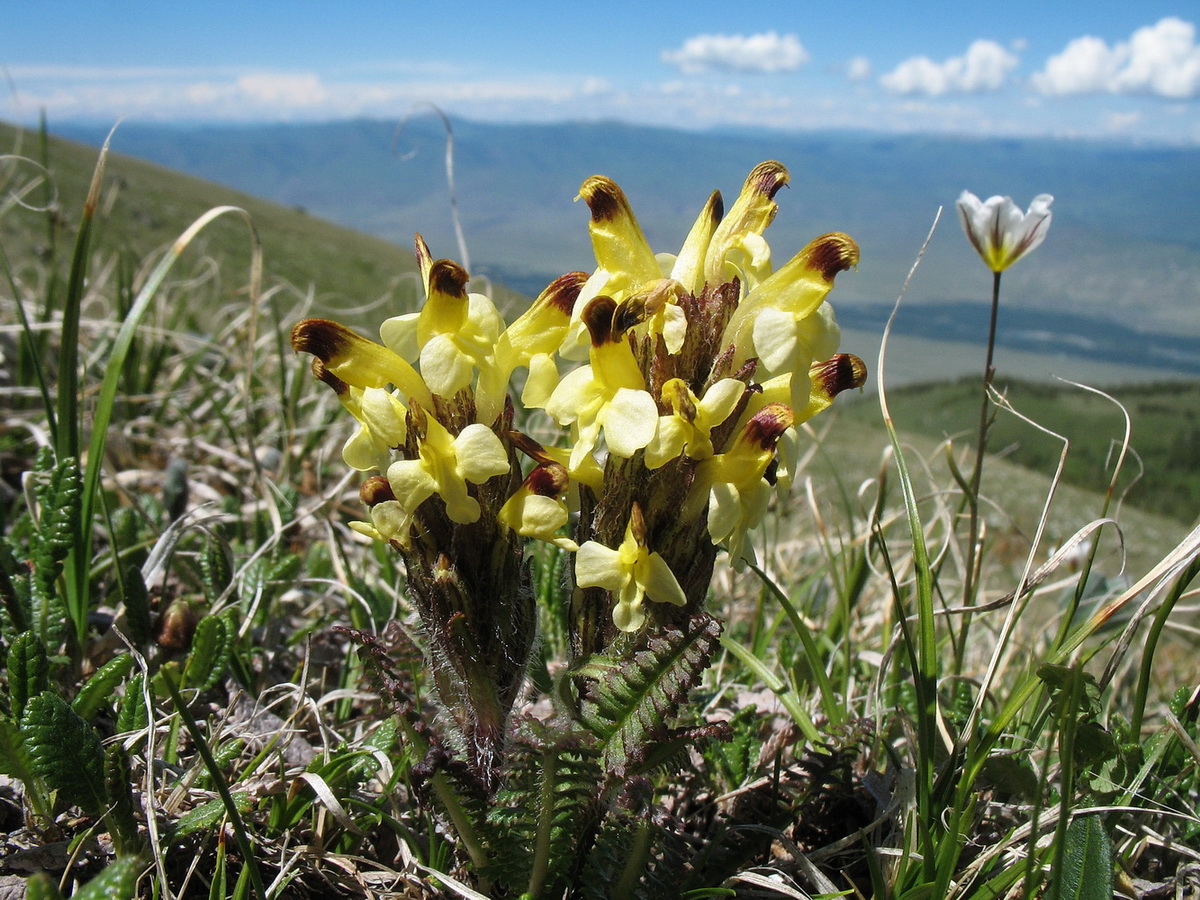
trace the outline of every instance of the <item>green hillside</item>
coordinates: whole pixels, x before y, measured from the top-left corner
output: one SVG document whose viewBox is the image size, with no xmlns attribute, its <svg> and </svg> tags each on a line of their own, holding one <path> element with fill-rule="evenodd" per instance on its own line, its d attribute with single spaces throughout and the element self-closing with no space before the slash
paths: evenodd
<svg viewBox="0 0 1200 900">
<path fill-rule="evenodd" d="M 1130 505 L 1153 514 L 1169 516 L 1190 525 L 1200 514 L 1200 385 L 1190 382 L 1168 382 L 1111 389 L 1110 393 L 1128 412 L 1131 423 L 1131 453 L 1124 466 L 1116 490 Z M 1126 427 L 1121 411 L 1110 399 L 1068 385 L 1040 384 L 999 378 L 998 385 L 1018 412 L 1070 441 L 1063 475 L 1066 482 L 1100 494 L 1106 490 Z M 896 421 L 903 429 L 937 439 L 951 437 L 962 450 L 972 447 L 978 423 L 981 385 L 978 379 L 962 379 L 951 383 L 910 385 L 888 392 L 889 405 Z M 1006 411 L 997 414 L 988 439 L 991 452 L 1034 472 L 1054 473 L 1064 444 Z M 878 404 L 873 396 L 844 404 L 843 416 L 863 425 L 879 420 Z"/>
<path fill-rule="evenodd" d="M 311 288 L 318 308 L 334 309 L 361 304 L 392 293 L 415 268 L 411 252 L 386 241 L 336 225 L 293 209 L 119 154 L 112 154 L 108 162 L 94 246 L 101 256 L 117 252 L 136 266 L 152 252 L 164 249 L 206 210 L 223 205 L 239 206 L 251 214 L 262 242 L 267 280 L 287 282 L 303 294 Z M 5 252 L 18 271 L 30 260 L 43 259 L 56 241 L 60 258 L 68 259 L 74 231 L 97 158 L 96 149 L 52 136 L 43 149 L 38 134 L 0 123 L 0 145 L 9 153 L 32 160 L 45 160 L 53 174 L 50 190 L 59 213 L 57 233 L 48 235 L 43 214 L 18 209 L 0 220 Z M 243 222 L 227 217 L 204 231 L 195 249 L 197 260 L 207 256 L 220 261 L 225 290 L 234 291 L 241 287 L 249 256 L 248 232 Z M 39 168 L 30 161 L 11 159 L 4 163 L 3 176 L 10 193 L 38 177 Z M 38 185 L 25 202 L 44 205 L 46 185 Z"/>
</svg>

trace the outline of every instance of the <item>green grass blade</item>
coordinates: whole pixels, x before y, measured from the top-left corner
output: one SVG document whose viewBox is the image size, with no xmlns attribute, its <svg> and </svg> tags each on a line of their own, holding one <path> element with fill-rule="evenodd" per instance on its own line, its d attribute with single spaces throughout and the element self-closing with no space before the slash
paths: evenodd
<svg viewBox="0 0 1200 900">
<path fill-rule="evenodd" d="M 123 374 L 125 361 L 140 322 L 167 276 L 182 254 L 199 232 L 220 216 L 234 214 L 241 216 L 249 228 L 253 247 L 250 280 L 250 293 L 252 300 L 258 296 L 262 272 L 261 244 L 255 226 L 248 213 L 238 207 L 222 206 L 210 210 L 194 222 L 177 240 L 149 276 L 118 332 L 108 361 L 94 412 L 88 458 L 91 462 L 86 471 L 80 522 L 91 523 L 98 495 L 108 427 L 112 419 L 117 393 Z M 83 605 L 77 601 L 72 613 L 79 637 L 83 639 L 86 623 L 87 570 L 83 565 L 75 571 L 74 598 L 83 598 Z M 90 558 L 91 528 L 84 528 L 81 538 L 85 552 L 82 559 Z"/>
</svg>

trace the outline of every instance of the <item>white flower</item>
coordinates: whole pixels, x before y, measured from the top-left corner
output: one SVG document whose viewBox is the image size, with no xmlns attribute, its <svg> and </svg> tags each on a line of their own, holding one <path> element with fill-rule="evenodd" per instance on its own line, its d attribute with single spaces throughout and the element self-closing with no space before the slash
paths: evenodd
<svg viewBox="0 0 1200 900">
<path fill-rule="evenodd" d="M 956 203 L 963 228 L 968 238 L 988 267 L 994 272 L 1001 272 L 1038 246 L 1044 239 L 1049 227 L 1052 215 L 1049 207 L 1054 198 L 1048 194 L 1039 194 L 1033 200 L 1027 212 L 1022 214 L 1010 197 L 993 196 L 983 201 L 968 191 L 963 191 Z"/>
</svg>

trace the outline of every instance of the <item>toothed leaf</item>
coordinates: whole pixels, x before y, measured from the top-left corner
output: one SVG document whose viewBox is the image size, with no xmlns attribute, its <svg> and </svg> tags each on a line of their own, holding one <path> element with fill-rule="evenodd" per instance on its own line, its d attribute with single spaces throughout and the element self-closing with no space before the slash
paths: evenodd
<svg viewBox="0 0 1200 900">
<path fill-rule="evenodd" d="M 145 728 L 148 723 L 148 718 L 143 689 L 145 677 L 140 671 L 131 677 L 126 687 L 118 712 L 116 726 L 118 732 L 126 732 L 135 731 Z"/>
<path fill-rule="evenodd" d="M 92 815 L 100 815 L 106 807 L 103 768 L 103 749 L 95 731 L 57 695 L 48 690 L 28 700 L 21 723 L 21 731 L 31 759 L 33 771 L 53 789 L 57 790 L 60 801 L 75 805 Z"/>
<path fill-rule="evenodd" d="M 114 862 L 73 895 L 73 900 L 132 900 L 136 895 L 136 885 L 138 878 L 146 864 L 139 857 L 127 857 Z"/>
<path fill-rule="evenodd" d="M 215 684 L 227 667 L 232 649 L 232 635 L 230 627 L 223 618 L 216 616 L 206 616 L 198 622 L 193 638 L 191 651 L 183 674 L 183 683 L 192 688 L 206 689 Z"/>
<path fill-rule="evenodd" d="M 125 627 L 129 638 L 138 649 L 145 652 L 148 648 L 152 638 L 149 595 L 141 569 L 137 566 L 130 566 L 127 571 L 124 583 L 125 591 L 124 599 L 125 617 Z"/>
<path fill-rule="evenodd" d="M 656 761 L 657 749 L 682 736 L 670 727 L 688 694 L 698 683 L 718 642 L 722 626 L 712 617 L 701 614 L 692 618 L 683 629 L 672 629 L 647 635 L 644 649 L 635 651 L 631 656 L 618 658 L 596 657 L 582 667 L 579 674 L 590 681 L 581 706 L 582 721 L 602 743 L 603 767 L 609 775 L 619 779 L 626 778 Z"/>
<path fill-rule="evenodd" d="M 30 698 L 36 696 L 49 688 L 49 660 L 45 645 L 35 633 L 26 631 L 17 636 L 9 652 L 7 663 L 10 699 L 14 718 L 19 720 Z"/>
<path fill-rule="evenodd" d="M 93 674 L 83 686 L 71 704 L 72 709 L 85 720 L 89 720 L 113 698 L 115 689 L 125 678 L 133 667 L 134 661 L 132 654 L 125 653 L 112 658 Z"/>
</svg>

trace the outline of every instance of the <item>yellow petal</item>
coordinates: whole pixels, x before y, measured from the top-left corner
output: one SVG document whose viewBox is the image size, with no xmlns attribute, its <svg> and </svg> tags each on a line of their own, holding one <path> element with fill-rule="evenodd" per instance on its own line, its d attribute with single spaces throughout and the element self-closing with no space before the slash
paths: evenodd
<svg viewBox="0 0 1200 900">
<path fill-rule="evenodd" d="M 670 272 L 671 278 L 681 283 L 686 291 L 693 294 L 699 294 L 704 286 L 704 263 L 714 233 L 723 215 L 724 208 L 720 191 L 714 191 L 689 232 Z"/>
<path fill-rule="evenodd" d="M 382 441 L 375 437 L 367 426 L 361 423 L 343 447 L 342 456 L 347 465 L 358 471 L 368 471 L 374 469 L 385 470 L 389 464 L 391 457 L 388 446 Z"/>
<path fill-rule="evenodd" d="M 595 541 L 588 541 L 580 546 L 575 558 L 575 582 L 581 587 L 597 587 L 615 591 L 619 590 L 631 579 L 632 574 L 622 567 L 620 553 Z"/>
<path fill-rule="evenodd" d="M 488 426 L 478 423 L 466 426 L 454 441 L 454 449 L 457 460 L 457 469 L 462 478 L 475 483 L 482 483 L 493 477 L 510 471 L 510 461 L 501 441 Z"/>
<path fill-rule="evenodd" d="M 686 597 L 676 578 L 666 562 L 659 553 L 653 552 L 648 554 L 640 566 L 638 574 L 646 596 L 652 601 L 672 604 L 682 606 L 686 604 Z"/>
<path fill-rule="evenodd" d="M 620 388 L 602 413 L 605 440 L 610 452 L 619 457 L 628 458 L 644 447 L 653 439 L 658 423 L 657 406 L 652 396 L 645 391 Z"/>
<path fill-rule="evenodd" d="M 392 463 L 387 470 L 387 478 L 398 503 L 407 511 L 411 513 L 423 502 L 435 493 L 438 488 L 437 482 L 430 476 L 421 460 L 399 460 Z"/>
<path fill-rule="evenodd" d="M 602 176 L 591 176 L 581 185 L 580 195 L 588 205 L 591 212 L 589 227 L 595 256 L 600 267 L 623 281 L 620 287 L 626 290 L 637 287 L 660 276 L 659 266 L 623 192 L 613 181 Z"/>
<path fill-rule="evenodd" d="M 355 332 L 335 322 L 323 319 L 305 319 L 295 325 L 291 335 L 292 346 L 298 351 L 311 353 L 323 362 L 328 371 L 341 380 L 352 386 L 382 388 L 392 383 L 403 395 L 424 405 L 431 405 L 431 397 L 427 386 L 410 364 L 397 354 L 382 345 L 362 337 Z"/>
<path fill-rule="evenodd" d="M 730 250 L 744 242 L 747 234 L 761 234 L 770 224 L 778 209 L 773 199 L 774 195 L 790 179 L 787 170 L 780 162 L 768 161 L 757 165 L 747 177 L 739 196 L 727 214 L 717 227 L 711 240 L 705 263 L 705 282 L 714 286 L 730 280 L 733 273 L 727 269 L 727 256 Z"/>
<path fill-rule="evenodd" d="M 682 454 L 692 429 L 676 415 L 659 417 L 657 430 L 655 436 L 645 448 L 644 461 L 647 468 L 653 470 L 661 467 L 671 460 L 677 458 Z"/>
<path fill-rule="evenodd" d="M 552 356 L 548 354 L 536 354 L 528 359 L 528 375 L 521 396 L 522 404 L 528 409 L 544 407 L 558 384 L 559 378 L 557 366 Z"/>
<path fill-rule="evenodd" d="M 426 342 L 420 353 L 421 373 L 430 390 L 434 393 L 448 398 L 453 396 L 471 384 L 473 376 L 472 360 L 463 352 L 452 335 L 439 333 Z"/>
<path fill-rule="evenodd" d="M 417 336 L 417 327 L 420 313 L 410 313 L 386 319 L 380 327 L 380 336 L 383 344 L 409 362 L 415 362 L 419 356 L 420 348 Z"/>
<path fill-rule="evenodd" d="M 613 611 L 613 621 L 618 629 L 627 633 L 635 632 L 642 628 L 645 623 L 647 615 L 637 596 L 635 590 L 629 598 L 624 597 L 620 598 Z"/>
</svg>

